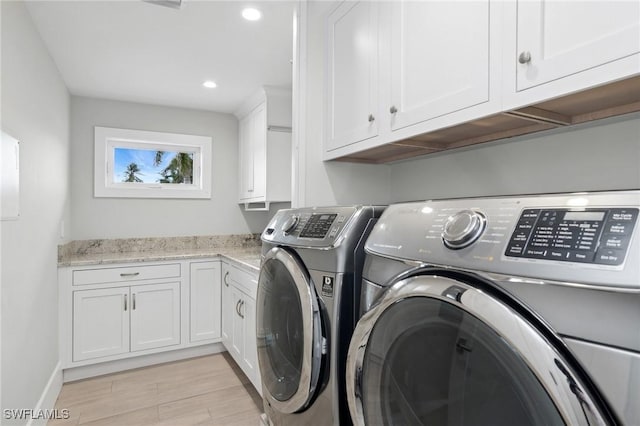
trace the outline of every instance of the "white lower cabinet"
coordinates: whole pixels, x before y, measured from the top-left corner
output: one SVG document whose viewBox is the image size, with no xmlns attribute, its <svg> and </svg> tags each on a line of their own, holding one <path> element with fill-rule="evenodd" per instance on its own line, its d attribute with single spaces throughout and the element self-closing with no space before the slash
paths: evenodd
<svg viewBox="0 0 640 426">
<path fill-rule="evenodd" d="M 162 347 L 180 344 L 180 283 L 151 284 L 90 290 L 73 291 L 73 361 L 79 361 Z"/>
<path fill-rule="evenodd" d="M 209 261 L 205 262 L 191 262 L 190 267 L 190 342 L 200 342 L 208 340 L 217 339 L 221 338 L 221 267 L 219 261 Z"/>
<path fill-rule="evenodd" d="M 97 358 L 129 352 L 130 315 L 128 309 L 129 287 L 90 290 L 73 291 L 73 361 L 79 361 L 88 359 Z"/>
<path fill-rule="evenodd" d="M 169 351 L 182 351 L 186 357 L 218 352 L 226 348 L 260 393 L 261 385 L 257 362 L 255 302 L 258 274 L 238 266 L 230 259 L 223 262 L 218 258 L 202 258 L 168 262 L 123 263 L 106 266 L 96 265 L 59 268 L 60 342 L 60 354 L 63 370 L 78 368 L 82 378 L 104 373 L 99 363 L 121 363 L 111 369 L 128 368 L 136 362 L 127 358 L 149 356 L 167 360 L 172 356 L 160 354 Z M 182 355 L 176 352 L 176 360 Z"/>
<path fill-rule="evenodd" d="M 222 315 L 222 329 L 223 343 L 233 358 L 250 380 L 256 389 L 261 393 L 261 379 L 258 366 L 257 357 L 256 330 L 256 308 L 257 274 L 252 274 L 229 264 L 223 263 L 222 268 L 223 284 L 222 292 L 223 296 Z"/>
<path fill-rule="evenodd" d="M 180 343 L 180 283 L 171 283 L 148 285 L 142 285 L 131 288 L 131 309 L 130 313 L 131 319 L 131 351 L 139 351 L 176 345 Z"/>
</svg>

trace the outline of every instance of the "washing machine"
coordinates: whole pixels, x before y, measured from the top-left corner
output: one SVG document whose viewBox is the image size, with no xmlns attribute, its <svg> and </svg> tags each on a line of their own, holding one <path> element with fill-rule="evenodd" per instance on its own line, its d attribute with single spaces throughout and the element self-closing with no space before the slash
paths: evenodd
<svg viewBox="0 0 640 426">
<path fill-rule="evenodd" d="M 347 363 L 347 393 L 350 412 L 356 425 L 640 425 L 640 240 L 638 218 L 640 191 L 608 192 L 443 200 L 392 205 L 384 212 L 365 244 L 366 257 L 363 272 L 362 313 L 351 340 Z"/>
<path fill-rule="evenodd" d="M 362 265 L 364 256 L 364 241 L 384 208 L 373 206 L 342 206 L 338 207 L 292 209 L 278 211 L 262 234 L 262 259 L 258 287 L 256 307 L 258 359 L 263 388 L 263 397 L 266 421 L 273 425 L 346 425 L 350 423 L 345 391 L 345 364 L 349 341 L 358 316 Z"/>
</svg>

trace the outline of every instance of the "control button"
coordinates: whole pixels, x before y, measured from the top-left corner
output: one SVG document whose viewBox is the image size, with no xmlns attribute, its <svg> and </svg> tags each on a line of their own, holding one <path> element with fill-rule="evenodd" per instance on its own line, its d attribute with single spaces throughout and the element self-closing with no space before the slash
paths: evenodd
<svg viewBox="0 0 640 426">
<path fill-rule="evenodd" d="M 295 228 L 299 221 L 299 217 L 296 215 L 291 215 L 285 222 L 282 226 L 282 230 L 285 234 L 285 235 L 290 233 Z"/>
<path fill-rule="evenodd" d="M 505 254 L 507 256 L 520 256 L 523 254 L 524 248 L 524 244 L 520 244 L 516 243 L 515 244 L 511 244 L 509 245 Z"/>
<path fill-rule="evenodd" d="M 567 259 L 568 261 L 586 263 L 592 263 L 594 258 L 594 253 L 592 252 L 578 251 L 570 250 Z"/>
<path fill-rule="evenodd" d="M 345 216 L 338 216 L 337 223 L 343 223 L 345 220 Z"/>
<path fill-rule="evenodd" d="M 538 258 L 542 259 L 546 257 L 547 251 L 546 249 L 532 248 L 527 248 L 525 251 L 525 256 L 531 258 Z"/>
<path fill-rule="evenodd" d="M 449 217 L 443 228 L 442 238 L 446 247 L 452 249 L 461 249 L 470 245 L 478 239 L 482 234 L 486 226 L 486 218 L 482 213 L 471 210 L 463 210 Z"/>
<path fill-rule="evenodd" d="M 628 246 L 630 238 L 629 236 L 609 235 L 603 235 L 601 239 L 600 247 L 607 249 L 620 249 L 625 250 Z"/>
<path fill-rule="evenodd" d="M 635 222 L 635 220 L 638 214 L 638 209 L 612 209 L 609 218 L 609 222 L 615 221 L 616 222 L 624 222 L 631 223 Z"/>
<path fill-rule="evenodd" d="M 625 250 L 600 249 L 597 254 L 595 258 L 595 263 L 599 264 L 612 265 L 619 265 L 623 263 L 625 255 Z"/>
<path fill-rule="evenodd" d="M 520 217 L 521 221 L 523 219 L 529 219 L 535 221 L 539 215 L 540 211 L 539 209 L 524 209 Z"/>
<path fill-rule="evenodd" d="M 552 260 L 558 260 L 563 261 L 567 259 L 568 255 L 569 252 L 567 250 L 559 249 L 551 249 L 547 251 L 546 258 Z"/>
<path fill-rule="evenodd" d="M 634 222 L 608 222 L 604 229 L 604 234 L 626 235 L 630 235 L 632 231 L 634 226 Z"/>
</svg>

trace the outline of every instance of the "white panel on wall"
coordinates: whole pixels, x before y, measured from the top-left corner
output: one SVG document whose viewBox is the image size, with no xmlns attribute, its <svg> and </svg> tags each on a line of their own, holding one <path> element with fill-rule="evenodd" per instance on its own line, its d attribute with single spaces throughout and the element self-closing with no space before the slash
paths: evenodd
<svg viewBox="0 0 640 426">
<path fill-rule="evenodd" d="M 17 220 L 19 216 L 19 141 L 3 131 L 1 134 L 1 174 L 1 220 Z"/>
</svg>

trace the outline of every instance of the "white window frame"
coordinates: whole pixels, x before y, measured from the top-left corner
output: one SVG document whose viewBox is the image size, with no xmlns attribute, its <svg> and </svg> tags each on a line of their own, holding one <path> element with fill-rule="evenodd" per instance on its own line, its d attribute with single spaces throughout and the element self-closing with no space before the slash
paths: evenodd
<svg viewBox="0 0 640 426">
<path fill-rule="evenodd" d="M 94 197 L 136 198 L 211 198 L 211 175 L 212 161 L 211 153 L 212 141 L 211 137 L 125 129 L 102 127 L 94 126 L 95 156 L 94 179 Z M 113 175 L 115 166 L 114 161 L 115 148 L 123 148 L 144 149 L 173 152 L 193 152 L 193 182 L 189 184 L 140 183 L 126 182 L 115 182 Z"/>
</svg>

